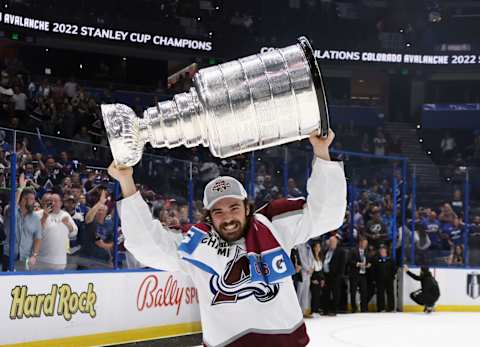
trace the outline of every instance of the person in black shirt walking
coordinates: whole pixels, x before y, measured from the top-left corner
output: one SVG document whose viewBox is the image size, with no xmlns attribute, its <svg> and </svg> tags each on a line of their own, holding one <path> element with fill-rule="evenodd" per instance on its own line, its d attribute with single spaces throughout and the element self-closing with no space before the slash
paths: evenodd
<svg viewBox="0 0 480 347">
<path fill-rule="evenodd" d="M 438 284 L 434 277 L 432 275 L 428 267 L 421 267 L 420 275 L 416 275 L 409 271 L 408 267 L 405 264 L 404 268 L 405 272 L 413 279 L 421 282 L 421 289 L 415 291 L 410 294 L 410 298 L 419 305 L 424 306 L 424 313 L 432 313 L 435 303 L 440 297 L 440 292 Z"/>
<path fill-rule="evenodd" d="M 373 263 L 375 277 L 377 288 L 377 312 L 385 312 L 385 293 L 387 297 L 387 311 L 390 312 L 394 311 L 395 307 L 394 290 L 394 280 L 396 272 L 396 267 L 392 259 L 387 255 L 387 249 L 385 245 L 380 245 L 379 254 L 375 259 Z"/>
</svg>

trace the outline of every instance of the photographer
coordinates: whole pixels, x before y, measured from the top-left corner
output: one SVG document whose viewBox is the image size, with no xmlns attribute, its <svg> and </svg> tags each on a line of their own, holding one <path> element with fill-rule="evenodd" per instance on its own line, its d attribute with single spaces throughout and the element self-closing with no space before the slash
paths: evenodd
<svg viewBox="0 0 480 347">
<path fill-rule="evenodd" d="M 78 229 L 70 214 L 63 210 L 61 196 L 57 193 L 51 193 L 42 199 L 44 209 L 39 212 L 42 228 L 42 245 L 36 269 L 49 270 L 64 270 L 67 263 L 67 254 L 69 247 L 69 239 L 75 238 L 78 232 Z"/>
<path fill-rule="evenodd" d="M 409 271 L 408 267 L 405 264 L 404 271 L 413 279 L 421 282 L 421 289 L 411 293 L 410 297 L 413 301 L 419 305 L 424 306 L 424 313 L 432 313 L 435 303 L 440 297 L 440 292 L 438 284 L 434 277 L 432 275 L 428 267 L 421 266 L 420 275 L 416 275 Z"/>
</svg>

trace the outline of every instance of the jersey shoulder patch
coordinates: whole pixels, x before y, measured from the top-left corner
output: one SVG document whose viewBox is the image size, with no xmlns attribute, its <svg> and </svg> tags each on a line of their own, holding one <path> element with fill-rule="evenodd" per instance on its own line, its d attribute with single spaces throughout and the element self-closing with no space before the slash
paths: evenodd
<svg viewBox="0 0 480 347">
<path fill-rule="evenodd" d="M 178 249 L 178 250 L 191 255 L 200 243 L 203 238 L 207 237 L 210 231 L 210 225 L 202 223 L 198 223 L 191 226 L 188 230 L 184 235 L 183 239 Z"/>
<path fill-rule="evenodd" d="M 285 213 L 302 210 L 304 205 L 306 202 L 304 198 L 284 198 L 280 199 L 276 199 L 266 204 L 257 210 L 256 213 L 263 215 L 271 221 L 275 217 Z"/>
</svg>

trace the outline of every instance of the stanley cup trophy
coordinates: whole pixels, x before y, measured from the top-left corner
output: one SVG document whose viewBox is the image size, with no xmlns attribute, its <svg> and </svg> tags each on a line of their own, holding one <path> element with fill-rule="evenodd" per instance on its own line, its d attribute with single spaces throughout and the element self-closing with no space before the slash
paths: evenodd
<svg viewBox="0 0 480 347">
<path fill-rule="evenodd" d="M 133 166 L 141 159 L 144 145 L 148 142 L 154 147 L 159 148 L 164 147 L 171 148 L 183 145 L 191 147 L 201 144 L 209 148 L 213 155 L 222 158 L 246 152 L 278 145 L 308 137 L 316 129 L 320 136 L 326 137 L 329 129 L 329 118 L 324 89 L 320 71 L 315 59 L 313 50 L 308 40 L 304 37 L 300 37 L 297 44 L 250 56 L 215 66 L 201 69 L 194 75 L 193 86 L 188 92 L 177 94 L 169 101 L 160 102 L 154 107 L 146 109 L 142 118 L 137 117 L 132 109 L 122 104 L 109 104 L 100 106 L 115 164 L 120 167 Z"/>
</svg>

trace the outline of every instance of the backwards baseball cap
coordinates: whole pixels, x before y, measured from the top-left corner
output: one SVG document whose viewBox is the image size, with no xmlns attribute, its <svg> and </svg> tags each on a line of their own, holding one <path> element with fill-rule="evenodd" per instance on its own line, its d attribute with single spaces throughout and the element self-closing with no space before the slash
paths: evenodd
<svg viewBox="0 0 480 347">
<path fill-rule="evenodd" d="M 239 181 L 232 177 L 228 176 L 221 176 L 212 180 L 205 186 L 204 193 L 203 202 L 204 208 L 208 210 L 211 209 L 214 204 L 223 198 L 236 198 L 242 200 L 246 199 L 248 196 L 246 191 L 243 186 Z"/>
</svg>

